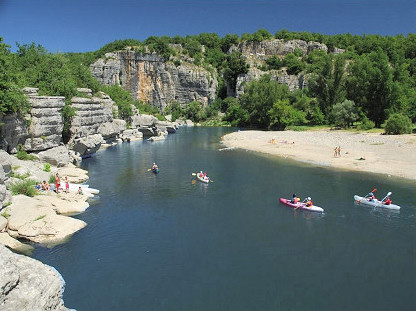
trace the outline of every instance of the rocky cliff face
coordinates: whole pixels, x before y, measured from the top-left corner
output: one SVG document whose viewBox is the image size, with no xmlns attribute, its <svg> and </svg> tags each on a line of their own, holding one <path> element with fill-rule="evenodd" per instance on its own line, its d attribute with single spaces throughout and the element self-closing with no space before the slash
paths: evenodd
<svg viewBox="0 0 416 311">
<path fill-rule="evenodd" d="M 187 103 L 195 100 L 207 105 L 215 98 L 215 93 L 218 83 L 216 78 L 203 68 L 189 63 L 183 63 L 177 67 L 173 64 L 169 62 L 165 62 L 161 57 L 154 53 L 143 54 L 128 50 L 111 53 L 107 53 L 104 58 L 97 60 L 90 68 L 93 75 L 101 83 L 107 85 L 119 84 L 129 91 L 135 99 L 149 103 L 163 111 L 166 106 L 172 102 Z"/>
<path fill-rule="evenodd" d="M 18 255 L 12 252 L 0 244 L 0 309 L 3 311 L 31 311 L 35 310 L 40 311 L 45 310 L 66 311 L 68 310 L 64 305 L 62 298 L 65 284 L 60 274 L 53 268 L 31 258 L 22 255 Z"/>
<path fill-rule="evenodd" d="M 21 144 L 26 151 L 41 151 L 58 146 L 62 140 L 62 135 L 63 123 L 61 115 L 62 108 L 65 104 L 65 98 L 57 96 L 38 96 L 36 88 L 25 88 L 26 95 L 32 108 L 28 114 L 23 117 L 15 115 L 0 116 L 0 123 L 5 123 L 1 128 L 0 138 L 1 136 L 0 148 L 9 152 L 16 152 L 17 145 Z"/>
<path fill-rule="evenodd" d="M 295 50 L 299 50 L 304 55 L 308 54 L 315 49 L 319 49 L 328 52 L 327 46 L 318 42 L 308 42 L 301 40 L 292 40 L 286 41 L 278 39 L 266 41 L 259 42 L 249 41 L 242 42 L 236 46 L 232 46 L 228 52 L 238 51 L 247 57 L 252 56 L 256 57 L 260 59 L 265 59 L 270 56 L 277 55 L 283 56 L 289 53 L 295 52 Z"/>
<path fill-rule="evenodd" d="M 280 70 L 263 71 L 257 68 L 263 65 L 268 58 L 276 55 L 282 58 L 289 53 L 293 53 L 298 50 L 304 56 L 317 49 L 329 53 L 327 46 L 318 42 L 308 42 L 301 40 L 291 40 L 287 41 L 276 39 L 272 40 L 259 42 L 249 41 L 245 41 L 236 46 L 232 46 L 228 52 L 240 52 L 246 59 L 250 66 L 248 73 L 244 75 L 240 75 L 237 80 L 236 89 L 235 94 L 230 90 L 228 91 L 229 95 L 234 95 L 239 96 L 244 93 L 244 86 L 251 81 L 259 79 L 262 75 L 267 74 L 271 75 L 271 79 L 277 80 L 281 84 L 286 84 L 291 91 L 305 88 L 307 85 L 308 76 L 303 73 L 299 73 L 298 75 L 289 75 L 284 67 Z M 344 50 L 336 49 L 331 53 L 342 53 Z"/>
</svg>

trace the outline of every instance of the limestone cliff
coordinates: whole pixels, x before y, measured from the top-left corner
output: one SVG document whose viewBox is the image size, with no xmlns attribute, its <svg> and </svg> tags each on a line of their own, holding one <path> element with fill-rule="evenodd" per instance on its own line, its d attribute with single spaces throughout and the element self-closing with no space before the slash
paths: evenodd
<svg viewBox="0 0 416 311">
<path fill-rule="evenodd" d="M 9 152 L 15 152 L 18 145 L 21 144 L 25 150 L 32 151 L 39 151 L 44 150 L 58 146 L 62 140 L 62 135 L 63 123 L 61 115 L 61 110 L 65 103 L 65 98 L 57 96 L 38 96 L 36 88 L 24 88 L 31 107 L 31 109 L 27 115 L 23 117 L 15 115 L 0 116 L 0 123 L 5 124 L 0 127 L 1 131 L 0 135 L 1 139 L 0 144 L 0 148 Z"/>
<path fill-rule="evenodd" d="M 281 84 L 286 84 L 291 91 L 298 89 L 304 89 L 307 85 L 308 75 L 302 72 L 296 75 L 292 75 L 288 74 L 285 67 L 279 70 L 264 71 L 259 69 L 265 62 L 269 58 L 273 56 L 277 56 L 283 59 L 288 53 L 300 52 L 304 56 L 317 49 L 327 53 L 329 52 L 338 54 L 344 51 L 340 49 L 336 49 L 329 51 L 327 45 L 317 42 L 308 42 L 301 40 L 292 40 L 286 41 L 278 39 L 259 42 L 251 41 L 244 41 L 237 45 L 230 48 L 229 53 L 234 52 L 240 52 L 246 59 L 250 66 L 248 73 L 238 77 L 237 81 L 235 94 L 230 90 L 228 91 L 229 95 L 234 95 L 239 96 L 244 93 L 244 86 L 251 81 L 259 79 L 263 74 L 269 74 L 272 79 L 276 80 Z"/>
<path fill-rule="evenodd" d="M 5 311 L 34 311 L 32 310 L 41 311 L 45 310 L 52 311 L 61 311 L 68 310 L 64 305 L 62 298 L 65 284 L 60 274 L 53 268 L 31 258 L 13 253 L 4 246 L 0 244 L 0 310 Z"/>
<path fill-rule="evenodd" d="M 93 75 L 101 84 L 109 85 L 118 84 L 122 86 L 132 94 L 133 98 L 149 103 L 163 111 L 166 106 L 172 102 L 187 103 L 195 100 L 207 105 L 215 98 L 215 93 L 218 83 L 217 78 L 203 68 L 190 63 L 184 62 L 180 65 L 176 67 L 173 63 L 164 61 L 161 57 L 154 53 L 137 53 L 131 50 L 125 50 L 112 53 L 108 53 L 102 58 L 93 63 L 90 68 Z"/>
</svg>

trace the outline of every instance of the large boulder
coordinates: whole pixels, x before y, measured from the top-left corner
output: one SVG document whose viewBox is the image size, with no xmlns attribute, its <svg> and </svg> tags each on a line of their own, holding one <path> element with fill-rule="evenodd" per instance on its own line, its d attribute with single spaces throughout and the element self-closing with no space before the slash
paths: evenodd
<svg viewBox="0 0 416 311">
<path fill-rule="evenodd" d="M 28 244 L 23 243 L 13 238 L 6 232 L 0 232 L 0 244 L 1 244 L 17 252 L 25 254 L 31 254 L 31 253 L 34 249 L 34 247 Z"/>
<path fill-rule="evenodd" d="M 157 118 L 151 115 L 143 114 L 137 114 L 130 117 L 130 121 L 131 127 L 153 127 L 154 125 L 158 120 Z"/>
<path fill-rule="evenodd" d="M 100 134 L 96 134 L 92 135 L 89 135 L 85 137 L 78 138 L 74 140 L 74 144 L 71 149 L 77 152 L 82 156 L 88 155 L 96 152 L 104 141 L 102 135 Z"/>
<path fill-rule="evenodd" d="M 5 247 L 0 244 L 0 310 L 5 311 L 68 311 L 64 304 L 62 299 L 65 283 L 61 276 L 55 269 L 29 257 L 13 253 Z"/>
<path fill-rule="evenodd" d="M 122 132 L 121 138 L 123 141 L 124 142 L 129 142 L 141 140 L 143 139 L 143 133 L 139 131 L 137 130 L 139 129 L 129 129 Z"/>
<path fill-rule="evenodd" d="M 52 148 L 45 151 L 40 152 L 37 154 L 40 161 L 42 162 L 46 162 L 55 166 L 60 167 L 67 165 L 70 161 L 69 151 L 67 147 L 65 146 L 57 146 L 59 147 Z"/>
<path fill-rule="evenodd" d="M 80 220 L 69 217 L 56 214 L 52 205 L 47 202 L 42 202 L 36 199 L 21 195 L 17 195 L 12 197 L 12 204 L 7 208 L 9 216 L 8 221 L 8 232 L 12 237 L 30 240 L 30 241 L 47 245 L 53 245 L 61 243 L 76 232 L 85 227 L 86 223 Z"/>
<path fill-rule="evenodd" d="M 85 182 L 89 179 L 88 175 L 88 171 L 82 169 L 72 164 L 68 164 L 67 166 L 59 169 L 59 175 L 63 178 L 68 177 L 69 182 L 79 184 Z"/>
</svg>

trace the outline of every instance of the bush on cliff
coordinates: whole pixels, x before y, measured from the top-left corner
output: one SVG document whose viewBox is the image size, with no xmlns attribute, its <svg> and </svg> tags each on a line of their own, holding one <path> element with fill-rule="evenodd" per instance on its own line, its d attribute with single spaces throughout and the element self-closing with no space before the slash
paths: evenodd
<svg viewBox="0 0 416 311">
<path fill-rule="evenodd" d="M 13 195 L 23 194 L 24 195 L 31 197 L 35 196 L 37 193 L 37 191 L 34 186 L 35 186 L 36 182 L 34 180 L 28 179 L 30 180 L 20 180 L 14 183 L 10 183 L 10 189 Z"/>
</svg>

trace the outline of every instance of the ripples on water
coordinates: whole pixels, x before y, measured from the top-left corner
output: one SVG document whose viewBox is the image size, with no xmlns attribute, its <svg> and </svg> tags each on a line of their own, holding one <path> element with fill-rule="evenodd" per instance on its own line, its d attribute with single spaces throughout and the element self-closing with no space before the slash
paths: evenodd
<svg viewBox="0 0 416 311">
<path fill-rule="evenodd" d="M 373 310 L 415 310 L 415 184 L 400 180 L 384 179 L 379 176 L 337 171 L 236 149 L 220 151 L 219 136 L 233 129 L 213 128 L 183 128 L 163 142 L 140 142 L 120 145 L 98 153 L 95 157 L 85 160 L 82 165 L 90 171 L 90 186 L 100 189 L 100 197 L 85 213 L 75 217 L 87 222 L 88 226 L 73 236 L 69 243 L 49 249 L 37 248 L 33 256 L 59 269 L 67 284 L 64 299 L 67 306 L 82 310 Z M 393 191 L 393 202 L 402 206 L 400 212 L 354 205 L 353 195 L 366 193 L 375 187 L 381 192 Z M 301 197 L 311 196 L 315 204 L 326 209 L 322 214 L 292 209 L 278 202 L 280 197 L 290 197 L 294 191 Z M 214 182 L 207 184 L 196 182 L 191 173 L 205 169 Z M 162 168 L 158 176 L 146 171 L 154 161 Z"/>
</svg>

